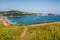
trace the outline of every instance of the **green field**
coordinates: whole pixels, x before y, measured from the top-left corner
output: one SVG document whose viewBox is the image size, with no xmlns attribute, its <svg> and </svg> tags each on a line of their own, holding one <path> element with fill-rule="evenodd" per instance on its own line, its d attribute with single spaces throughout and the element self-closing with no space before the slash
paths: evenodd
<svg viewBox="0 0 60 40">
<path fill-rule="evenodd" d="M 60 22 L 54 22 L 50 23 L 46 23 L 38 24 L 24 25 L 15 25 L 5 26 L 1 24 L 0 25 L 0 40 L 20 40 L 24 39 L 22 40 L 60 40 Z M 28 31 L 26 33 L 23 37 L 22 39 L 20 38 L 20 37 L 22 33 L 23 32 L 24 34 L 23 30 L 24 32 L 24 28 L 27 27 Z"/>
</svg>

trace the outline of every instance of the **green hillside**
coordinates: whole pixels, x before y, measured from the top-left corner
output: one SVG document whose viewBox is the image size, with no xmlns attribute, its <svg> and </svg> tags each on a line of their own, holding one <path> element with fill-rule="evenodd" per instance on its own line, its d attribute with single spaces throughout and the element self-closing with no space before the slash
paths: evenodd
<svg viewBox="0 0 60 40">
<path fill-rule="evenodd" d="M 0 16 L 24 16 L 29 15 L 27 16 L 31 15 L 29 16 L 33 15 L 37 15 L 35 13 L 31 13 L 20 11 L 14 10 L 10 10 L 12 11 L 2 11 L 0 12 Z"/>
<path fill-rule="evenodd" d="M 0 40 L 60 40 L 60 22 L 53 22 L 55 23 L 50 22 L 52 23 L 47 23 L 39 24 L 25 25 L 17 25 L 3 26 L 4 25 L 0 26 Z M 23 36 L 21 38 L 21 33 Z M 26 30 L 27 27 L 27 32 Z M 24 33 L 24 35 L 22 34 Z M 26 32 L 24 32 L 24 31 L 25 31 Z"/>
</svg>

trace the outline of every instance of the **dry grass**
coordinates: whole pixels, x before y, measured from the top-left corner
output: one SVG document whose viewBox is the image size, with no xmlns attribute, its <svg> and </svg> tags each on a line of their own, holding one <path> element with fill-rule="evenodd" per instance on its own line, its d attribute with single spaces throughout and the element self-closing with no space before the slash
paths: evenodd
<svg viewBox="0 0 60 40">
<path fill-rule="evenodd" d="M 28 25 L 24 26 L 18 25 L 4 26 L 0 26 L 0 40 L 20 40 L 20 36 L 22 32 L 23 32 L 25 27 L 29 28 L 28 29 L 28 30 L 23 38 L 23 40 L 60 40 L 60 22 L 53 22 L 55 23 L 51 22 L 53 23 L 49 23 L 37 24 Z"/>
</svg>

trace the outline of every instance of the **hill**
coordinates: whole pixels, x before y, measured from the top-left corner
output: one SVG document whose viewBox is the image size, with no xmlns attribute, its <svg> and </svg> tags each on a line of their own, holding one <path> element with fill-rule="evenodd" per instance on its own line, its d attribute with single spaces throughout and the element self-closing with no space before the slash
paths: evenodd
<svg viewBox="0 0 60 40">
<path fill-rule="evenodd" d="M 16 25 L 4 26 L 2 26 L 4 25 L 0 26 L 0 40 L 60 40 L 60 22 L 53 22 L 49 23 L 38 24 L 24 25 Z"/>
<path fill-rule="evenodd" d="M 2 11 L 0 12 L 0 16 L 3 16 L 1 15 L 6 16 L 22 16 L 27 15 L 31 16 L 32 15 L 37 15 L 35 13 L 31 13 L 20 11 L 14 10 L 10 10 L 12 11 Z"/>
</svg>

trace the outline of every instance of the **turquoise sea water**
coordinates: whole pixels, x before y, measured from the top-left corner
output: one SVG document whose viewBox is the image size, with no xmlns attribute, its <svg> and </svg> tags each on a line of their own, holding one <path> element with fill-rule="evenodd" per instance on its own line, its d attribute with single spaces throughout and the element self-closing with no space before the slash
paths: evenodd
<svg viewBox="0 0 60 40">
<path fill-rule="evenodd" d="M 9 22 L 15 24 L 13 23 L 20 24 L 33 24 L 43 22 L 59 22 L 60 20 L 60 16 L 22 16 L 20 17 L 7 17 L 7 20 L 9 20 Z"/>
</svg>

